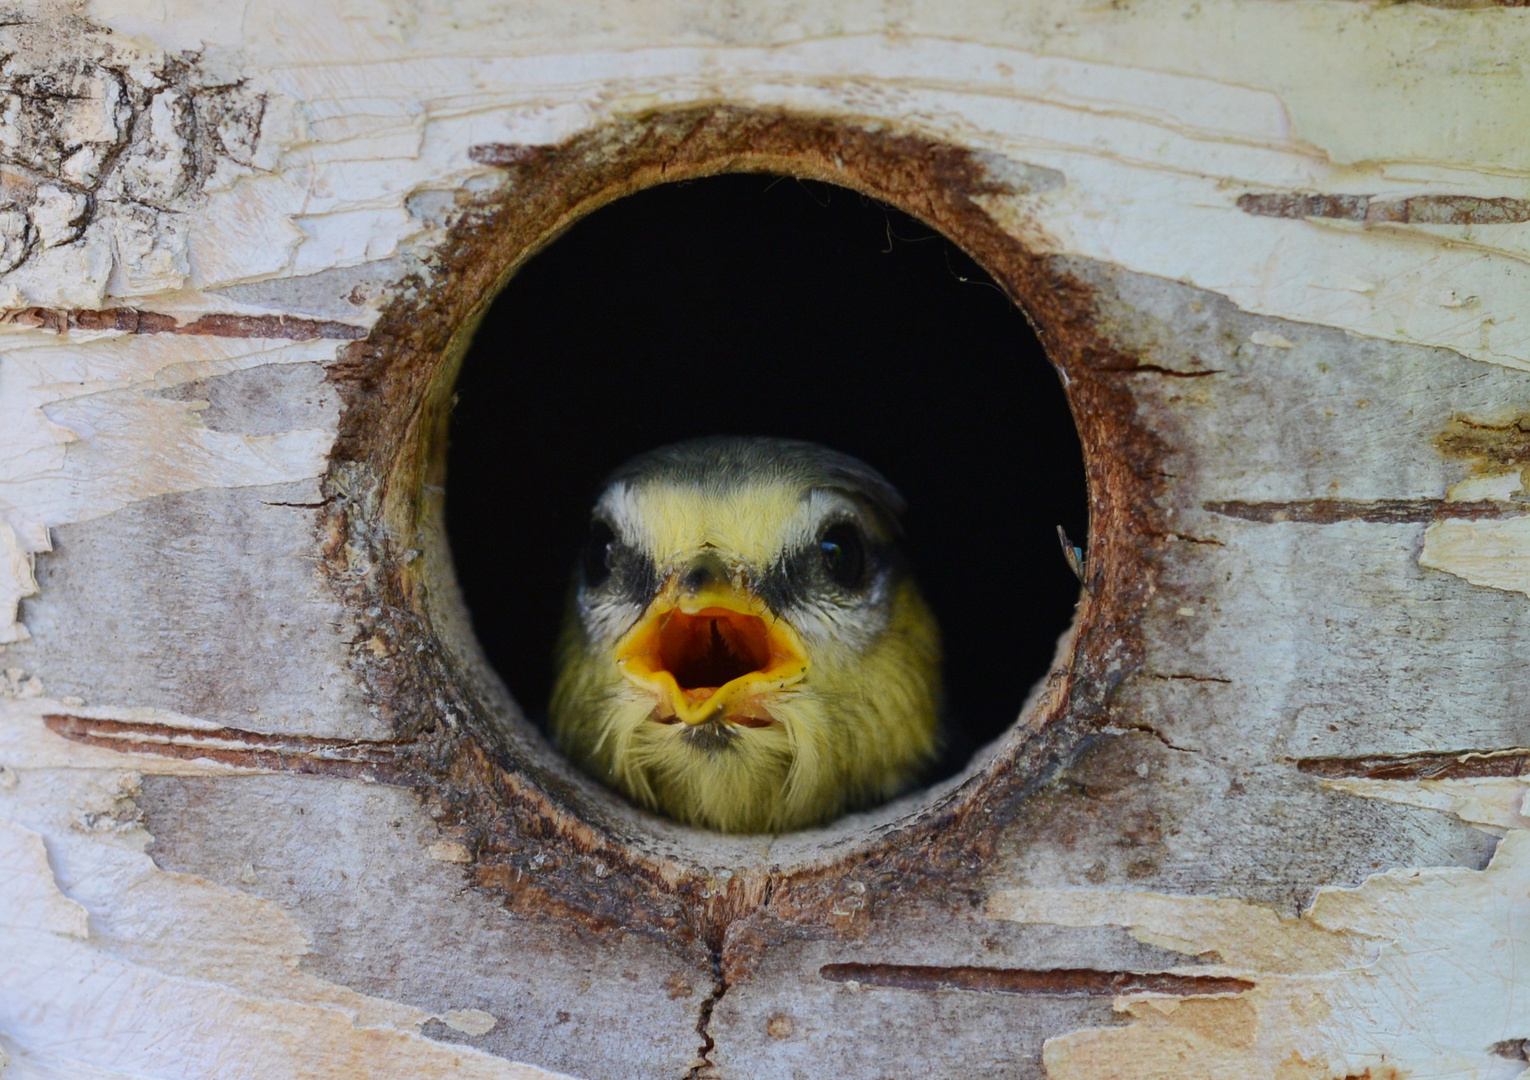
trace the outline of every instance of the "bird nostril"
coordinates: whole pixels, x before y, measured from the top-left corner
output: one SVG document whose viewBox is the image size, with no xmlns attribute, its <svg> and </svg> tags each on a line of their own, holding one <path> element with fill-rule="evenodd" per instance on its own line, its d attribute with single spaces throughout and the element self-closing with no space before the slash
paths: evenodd
<svg viewBox="0 0 1530 1080">
<path fill-rule="evenodd" d="M 728 569 L 715 555 L 706 554 L 699 557 L 687 568 L 680 578 L 680 586 L 683 591 L 694 596 L 714 584 L 726 584 L 729 580 Z"/>
</svg>

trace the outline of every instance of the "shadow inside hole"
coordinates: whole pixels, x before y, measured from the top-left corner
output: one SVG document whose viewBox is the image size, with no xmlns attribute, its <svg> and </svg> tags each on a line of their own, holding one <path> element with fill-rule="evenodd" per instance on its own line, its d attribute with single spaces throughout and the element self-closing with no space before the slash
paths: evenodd
<svg viewBox="0 0 1530 1080">
<path fill-rule="evenodd" d="M 1048 671 L 1059 636 L 1071 622 L 1078 586 L 1059 549 L 1057 524 L 1082 546 L 1088 518 L 1081 447 L 1059 380 L 1025 319 L 988 276 L 955 246 L 908 215 L 844 188 L 771 176 L 731 175 L 656 187 L 619 200 L 586 217 L 526 265 L 495 300 L 464 361 L 451 427 L 446 518 L 459 583 L 484 652 L 533 721 L 543 723 L 553 674 L 553 650 L 588 511 L 604 475 L 635 453 L 706 434 L 760 434 L 812 440 L 858 456 L 888 476 L 907 498 L 905 549 L 943 630 L 949 746 L 931 781 L 960 771 L 973 751 L 1012 724 L 1031 686 Z"/>
</svg>

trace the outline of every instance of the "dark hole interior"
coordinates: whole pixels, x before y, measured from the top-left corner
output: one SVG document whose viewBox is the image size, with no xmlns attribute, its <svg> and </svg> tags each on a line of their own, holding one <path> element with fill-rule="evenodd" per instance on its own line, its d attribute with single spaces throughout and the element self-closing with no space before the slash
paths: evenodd
<svg viewBox="0 0 1530 1080">
<path fill-rule="evenodd" d="M 1058 378 L 1023 316 L 986 274 L 954 245 L 908 215 L 841 187 L 772 176 L 730 175 L 657 187 L 617 201 L 586 217 L 526 265 L 495 300 L 464 363 L 452 422 L 446 520 L 461 587 L 485 654 L 533 720 L 543 720 L 552 679 L 553 648 L 571 574 L 587 529 L 587 511 L 604 475 L 632 455 L 665 443 L 708 434 L 762 434 L 813 440 L 860 457 L 884 473 L 908 499 L 905 547 L 945 635 L 949 746 L 932 779 L 959 771 L 973 751 L 1012 724 L 1030 687 L 1046 672 L 1079 592 L 1055 536 L 1058 524 L 1082 545 L 1088 519 L 1080 443 Z"/>
</svg>

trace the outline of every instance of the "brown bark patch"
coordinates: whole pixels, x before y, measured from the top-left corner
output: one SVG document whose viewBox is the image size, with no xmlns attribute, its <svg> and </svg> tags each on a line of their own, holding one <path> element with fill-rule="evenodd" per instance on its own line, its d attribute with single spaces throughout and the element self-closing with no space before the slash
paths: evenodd
<svg viewBox="0 0 1530 1080">
<path fill-rule="evenodd" d="M 1318 524 L 1331 524 L 1347 521 L 1387 524 L 1428 523 L 1444 518 L 1476 520 L 1523 516 L 1530 508 L 1518 503 L 1492 500 L 1455 502 L 1441 499 L 1349 500 L 1331 499 L 1255 502 L 1231 501 L 1204 503 L 1204 510 L 1223 516 L 1267 524 L 1288 522 Z"/>
<path fill-rule="evenodd" d="M 65 335 L 71 330 L 94 331 L 115 331 L 133 334 L 169 334 L 237 338 L 277 339 L 302 341 L 323 339 L 356 340 L 366 337 L 365 328 L 342 322 L 275 315 L 254 316 L 226 314 L 208 314 L 188 323 L 180 323 L 171 315 L 128 308 L 92 309 L 53 309 L 31 307 L 0 311 L 0 323 L 44 330 Z"/>
<path fill-rule="evenodd" d="M 1367 223 L 1394 223 L 1444 225 L 1492 225 L 1530 222 L 1530 201 L 1506 197 L 1434 195 L 1395 199 L 1363 195 L 1277 192 L 1273 193 L 1246 193 L 1238 198 L 1237 205 L 1244 212 L 1257 216 L 1299 219 L 1309 217 Z"/>
<path fill-rule="evenodd" d="M 1445 457 L 1476 462 L 1479 466 L 1499 469 L 1522 468 L 1530 464 L 1530 415 L 1523 415 L 1502 423 L 1496 424 L 1457 415 L 1435 440 L 1436 447 Z"/>
</svg>

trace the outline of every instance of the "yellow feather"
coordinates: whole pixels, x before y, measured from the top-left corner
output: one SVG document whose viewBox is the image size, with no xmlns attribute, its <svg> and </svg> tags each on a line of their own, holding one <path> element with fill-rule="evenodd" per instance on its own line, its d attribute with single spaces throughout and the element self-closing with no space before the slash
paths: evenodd
<svg viewBox="0 0 1530 1080">
<path fill-rule="evenodd" d="M 760 482 L 722 493 L 698 487 L 646 483 L 634 493 L 639 539 L 648 551 L 667 553 L 690 553 L 709 547 L 725 552 L 746 563 L 762 566 L 768 564 L 780 550 L 785 528 L 801 507 L 801 493 L 792 485 Z"/>
</svg>

